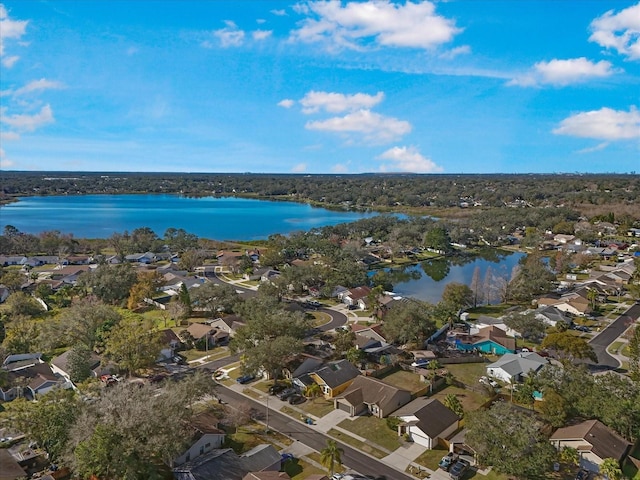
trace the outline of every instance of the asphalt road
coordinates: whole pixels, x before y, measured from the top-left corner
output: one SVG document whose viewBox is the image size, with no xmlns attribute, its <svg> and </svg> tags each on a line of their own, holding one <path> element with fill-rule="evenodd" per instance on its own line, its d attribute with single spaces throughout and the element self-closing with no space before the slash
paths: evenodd
<svg viewBox="0 0 640 480">
<path fill-rule="evenodd" d="M 590 364 L 589 366 L 594 369 L 615 369 L 619 367 L 619 362 L 606 351 L 607 347 L 612 343 L 631 325 L 640 317 L 640 304 L 636 303 L 603 330 L 589 342 L 596 354 L 598 359 L 598 364 Z"/>
<path fill-rule="evenodd" d="M 288 416 L 273 410 L 269 408 L 269 419 L 268 424 L 269 428 L 284 434 L 308 446 L 316 451 L 320 451 L 326 447 L 327 440 L 331 438 L 318 431 L 314 430 L 313 426 L 308 426 Z M 413 478 L 345 444 L 338 442 L 339 446 L 343 449 L 342 464 L 364 475 L 371 475 L 377 478 L 384 477 L 389 480 L 409 480 Z M 266 422 L 266 406 L 261 403 L 232 390 L 220 384 L 217 388 L 217 394 L 223 401 L 235 406 L 241 403 L 248 403 L 255 413 L 254 417 L 262 422 Z"/>
</svg>

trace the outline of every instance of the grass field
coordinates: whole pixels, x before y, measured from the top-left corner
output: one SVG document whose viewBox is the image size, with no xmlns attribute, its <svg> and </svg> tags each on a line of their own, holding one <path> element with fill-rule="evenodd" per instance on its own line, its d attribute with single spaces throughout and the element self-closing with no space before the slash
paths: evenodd
<svg viewBox="0 0 640 480">
<path fill-rule="evenodd" d="M 474 391 L 468 390 L 453 386 L 447 386 L 447 387 L 431 396 L 437 399 L 441 402 L 443 402 L 445 397 L 449 394 L 453 394 L 458 398 L 462 405 L 465 412 L 475 411 L 488 400 L 485 397 Z"/>
<path fill-rule="evenodd" d="M 330 429 L 328 434 L 338 440 L 346 444 L 350 445 L 379 459 L 385 457 L 387 453 L 367 443 L 362 442 L 355 438 L 349 435 L 335 429 Z"/>
<path fill-rule="evenodd" d="M 354 420 L 343 420 L 338 426 L 366 439 L 391 451 L 395 450 L 401 446 L 400 440 L 396 431 L 389 428 L 385 420 L 371 416 L 358 417 Z"/>
<path fill-rule="evenodd" d="M 449 364 L 442 366 L 445 368 L 459 381 L 467 385 L 471 385 L 473 386 L 478 385 L 478 379 L 482 376 L 487 376 L 486 368 L 489 362 L 485 358 L 485 362 L 481 363 L 453 364 Z"/>
<path fill-rule="evenodd" d="M 407 390 L 413 393 L 420 390 L 425 387 L 426 384 L 420 380 L 420 376 L 412 372 L 402 370 L 398 369 L 399 370 L 393 370 L 379 378 L 389 384 L 401 389 Z"/>
</svg>

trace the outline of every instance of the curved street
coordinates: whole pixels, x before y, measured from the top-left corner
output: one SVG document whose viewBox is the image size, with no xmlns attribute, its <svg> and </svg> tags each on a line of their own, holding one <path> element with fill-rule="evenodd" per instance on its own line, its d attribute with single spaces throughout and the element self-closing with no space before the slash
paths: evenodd
<svg viewBox="0 0 640 480">
<path fill-rule="evenodd" d="M 598 364 L 589 364 L 589 367 L 594 370 L 617 369 L 620 365 L 619 361 L 607 352 L 608 346 L 614 342 L 619 337 L 636 321 L 640 318 L 640 304 L 636 303 L 628 309 L 597 335 L 590 340 L 589 342 L 597 356 L 598 360 Z"/>
</svg>

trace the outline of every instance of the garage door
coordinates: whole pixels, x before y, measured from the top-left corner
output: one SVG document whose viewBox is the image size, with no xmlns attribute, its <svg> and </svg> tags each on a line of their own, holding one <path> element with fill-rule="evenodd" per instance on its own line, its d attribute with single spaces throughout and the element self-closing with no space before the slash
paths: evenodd
<svg viewBox="0 0 640 480">
<path fill-rule="evenodd" d="M 349 413 L 351 416 L 351 405 L 339 401 L 337 402 L 338 406 L 338 409 Z"/>
</svg>

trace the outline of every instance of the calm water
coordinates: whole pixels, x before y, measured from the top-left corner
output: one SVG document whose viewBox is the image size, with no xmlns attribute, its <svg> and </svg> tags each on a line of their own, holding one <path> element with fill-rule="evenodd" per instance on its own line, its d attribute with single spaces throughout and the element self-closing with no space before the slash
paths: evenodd
<svg viewBox="0 0 640 480">
<path fill-rule="evenodd" d="M 246 240 L 263 239 L 274 233 L 286 234 L 296 231 L 354 221 L 377 214 L 371 213 L 332 211 L 292 202 L 278 202 L 233 198 L 188 198 L 170 194 L 162 195 L 141 195 L 94 195 L 72 196 L 26 197 L 17 202 L 0 208 L 0 230 L 9 224 L 26 233 L 39 233 L 43 231 L 57 230 L 63 233 L 70 233 L 79 238 L 106 238 L 117 232 L 131 231 L 140 227 L 148 227 L 161 237 L 168 228 L 181 228 L 200 237 L 218 240 Z"/>
<path fill-rule="evenodd" d="M 484 282 L 486 271 L 490 267 L 494 275 L 510 277 L 513 268 L 525 254 L 519 253 L 510 253 L 491 250 L 482 255 L 469 258 L 458 258 L 437 260 L 429 262 L 423 262 L 414 266 L 408 267 L 398 276 L 403 277 L 412 277 L 402 281 L 394 282 L 394 292 L 403 296 L 415 298 L 433 303 L 440 301 L 444 289 L 447 284 L 453 282 L 462 283 L 467 285 L 471 284 L 475 268 L 479 266 L 480 274 L 480 280 Z"/>
</svg>

